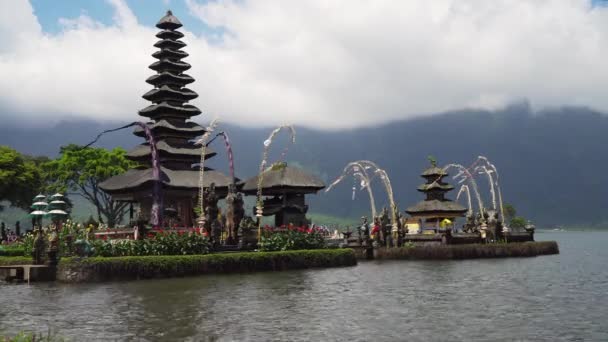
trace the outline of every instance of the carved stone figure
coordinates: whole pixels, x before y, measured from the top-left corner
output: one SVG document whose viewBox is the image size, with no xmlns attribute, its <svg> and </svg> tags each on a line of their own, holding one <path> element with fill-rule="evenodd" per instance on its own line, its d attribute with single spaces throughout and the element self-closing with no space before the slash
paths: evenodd
<svg viewBox="0 0 608 342">
<path fill-rule="evenodd" d="M 390 225 L 389 213 L 387 208 L 385 207 L 384 206 L 379 217 L 380 221 L 379 224 L 381 228 L 381 240 L 385 246 L 388 238 L 388 234 L 390 234 L 390 227 L 388 228 L 388 232 L 386 231 L 386 227 Z"/>
<path fill-rule="evenodd" d="M 493 210 L 486 211 L 489 238 L 494 241 L 497 241 L 500 237 L 501 231 L 501 227 L 499 226 L 498 213 L 497 211 Z"/>
<path fill-rule="evenodd" d="M 50 230 L 48 238 L 49 244 L 47 252 L 48 258 L 48 265 L 53 266 L 57 265 L 58 260 L 59 242 L 59 238 L 56 226 L 52 226 Z"/>
<path fill-rule="evenodd" d="M 243 197 L 241 193 L 238 193 L 234 201 L 234 221 L 235 227 L 239 227 L 240 223 L 243 219 L 245 215 L 244 202 Z"/>
<path fill-rule="evenodd" d="M 205 207 L 206 229 L 212 236 L 213 232 L 212 231 L 213 223 L 217 221 L 218 213 L 219 215 L 219 210 L 217 204 L 218 200 L 219 200 L 215 192 L 215 183 L 211 183 L 208 189 L 205 189 L 206 194 L 204 196 L 204 201 L 206 202 Z"/>
<path fill-rule="evenodd" d="M 475 216 L 473 212 L 471 210 L 466 216 L 466 222 L 464 226 L 464 232 L 468 233 L 472 233 L 476 231 L 477 229 L 477 224 Z"/>
<path fill-rule="evenodd" d="M 226 208 L 224 218 L 225 216 L 225 228 L 228 234 L 226 244 L 234 244 L 234 238 L 236 235 L 235 212 L 235 208 L 234 208 L 236 197 L 234 184 L 230 184 L 228 187 L 228 193 L 225 199 L 226 203 Z"/>
</svg>

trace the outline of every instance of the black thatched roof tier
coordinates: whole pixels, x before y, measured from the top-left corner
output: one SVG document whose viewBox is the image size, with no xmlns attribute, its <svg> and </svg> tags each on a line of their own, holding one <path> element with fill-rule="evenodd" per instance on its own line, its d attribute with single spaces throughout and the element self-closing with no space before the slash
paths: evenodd
<svg viewBox="0 0 608 342">
<path fill-rule="evenodd" d="M 145 81 L 148 83 L 158 87 L 162 85 L 168 85 L 183 86 L 191 83 L 195 81 L 190 75 L 184 74 L 177 75 L 167 72 L 161 72 L 150 77 Z"/>
<path fill-rule="evenodd" d="M 172 105 L 166 102 L 162 102 L 160 103 L 151 105 L 139 111 L 139 115 L 159 120 L 165 118 L 175 118 L 184 119 L 184 120 L 197 115 L 201 113 L 200 109 L 192 105 L 186 105 L 178 106 Z"/>
<path fill-rule="evenodd" d="M 418 187 L 417 190 L 422 192 L 426 192 L 432 190 L 436 190 L 449 191 L 455 188 L 452 185 L 443 183 L 444 184 L 435 181 L 430 184 L 423 184 Z"/>
<path fill-rule="evenodd" d="M 194 99 L 198 97 L 197 93 L 187 88 L 182 88 L 178 90 L 173 89 L 166 85 L 164 85 L 159 88 L 155 88 L 149 91 L 141 97 L 147 100 L 155 103 L 159 103 L 164 101 L 185 102 Z"/>
<path fill-rule="evenodd" d="M 440 176 L 444 177 L 448 175 L 448 173 L 442 168 L 436 166 L 432 166 L 423 171 L 424 172 L 420 175 L 425 178 L 435 176 L 439 177 Z"/>
<path fill-rule="evenodd" d="M 287 165 L 274 165 L 263 172 L 262 187 L 262 191 L 263 195 L 270 195 L 281 194 L 285 192 L 302 193 L 315 193 L 326 186 L 323 181 L 317 177 L 308 173 L 302 169 Z M 241 190 L 247 194 L 253 194 L 257 193 L 258 180 L 259 174 L 245 181 Z"/>
<path fill-rule="evenodd" d="M 180 59 L 185 58 L 189 56 L 189 54 L 184 51 L 179 50 L 163 49 L 161 50 L 156 52 L 152 54 L 152 57 L 159 59 L 169 58 L 174 59 Z"/>
<path fill-rule="evenodd" d="M 184 34 L 178 31 L 170 30 L 163 30 L 156 34 L 156 38 L 163 39 L 171 39 L 176 40 L 184 37 Z"/>
<path fill-rule="evenodd" d="M 157 122 L 148 122 L 147 125 L 152 131 L 155 136 L 158 136 L 163 134 L 171 133 L 175 136 L 193 138 L 200 135 L 204 134 L 205 130 L 203 127 L 193 122 L 185 122 L 178 124 L 173 124 L 165 120 L 161 120 Z M 146 137 L 144 131 L 141 127 L 137 126 L 134 130 L 134 135 L 142 137 Z"/>
<path fill-rule="evenodd" d="M 435 215 L 440 216 L 450 217 L 463 216 L 467 211 L 467 209 L 459 204 L 448 200 L 443 201 L 435 200 L 426 200 L 420 202 L 413 206 L 406 209 L 405 211 L 409 214 L 413 216 Z"/>
<path fill-rule="evenodd" d="M 167 11 L 166 15 L 164 16 L 157 22 L 156 27 L 160 29 L 167 30 L 174 30 L 179 28 L 182 27 L 182 24 L 177 17 L 174 16 L 171 11 Z"/>
<path fill-rule="evenodd" d="M 162 49 L 167 49 L 178 50 L 188 45 L 185 44 L 185 43 L 179 40 L 165 39 L 164 39 L 157 41 L 153 46 Z"/>
<path fill-rule="evenodd" d="M 200 159 L 201 151 L 201 147 L 192 145 L 182 146 L 172 146 L 165 141 L 159 141 L 156 145 L 158 151 L 161 156 L 165 156 L 169 155 L 176 156 L 185 156 L 194 157 L 194 160 Z M 150 156 L 151 152 L 149 144 L 145 143 L 147 144 L 142 144 L 127 152 L 126 156 L 129 158 L 137 158 L 146 157 Z M 216 154 L 211 148 L 206 148 L 206 158 L 210 158 Z"/>
<path fill-rule="evenodd" d="M 131 192 L 151 186 L 154 182 L 153 171 L 150 167 L 149 169 L 133 169 L 128 171 L 123 174 L 112 177 L 99 185 L 101 189 L 111 194 L 123 192 Z M 172 170 L 161 167 L 161 180 L 165 188 L 170 188 L 198 190 L 200 172 L 196 170 Z M 232 181 L 229 177 L 217 171 L 211 170 L 205 171 L 204 180 L 204 187 L 208 187 L 212 182 L 218 187 L 227 187 Z"/>
<path fill-rule="evenodd" d="M 173 71 L 177 73 L 180 73 L 187 70 L 191 68 L 191 65 L 185 62 L 168 60 L 169 59 L 163 59 L 158 61 L 151 64 L 149 68 L 158 72 L 169 71 Z"/>
</svg>

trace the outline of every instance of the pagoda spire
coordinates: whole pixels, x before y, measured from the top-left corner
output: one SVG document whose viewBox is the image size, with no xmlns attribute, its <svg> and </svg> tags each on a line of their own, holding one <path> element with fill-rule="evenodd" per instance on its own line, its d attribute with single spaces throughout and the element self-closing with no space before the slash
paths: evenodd
<svg viewBox="0 0 608 342">
<path fill-rule="evenodd" d="M 154 45 L 158 50 L 151 55 L 157 60 L 148 67 L 156 73 L 145 81 L 155 87 L 142 96 L 152 103 L 139 111 L 139 115 L 151 119 L 135 129 L 134 134 L 141 137 L 146 137 L 147 141 L 135 147 L 125 155 L 129 159 L 138 162 L 141 167 L 110 178 L 100 184 L 100 188 L 112 196 L 113 200 L 139 203 L 141 213 L 151 213 L 150 217 L 142 214 L 142 218 L 155 224 L 163 224 L 155 218 L 162 217 L 157 208 L 162 208 L 163 203 L 177 209 L 181 223 L 187 226 L 193 226 L 193 204 L 199 192 L 199 170 L 193 167 L 200 162 L 201 148 L 193 143 L 195 138 L 204 134 L 206 129 L 188 119 L 201 114 L 201 110 L 187 102 L 197 98 L 198 94 L 185 86 L 195 81 L 192 77 L 184 73 L 190 69 L 190 64 L 183 61 L 189 54 L 182 50 L 187 45 L 180 40 L 185 35 L 177 30 L 183 25 L 169 10 L 155 25 L 161 30 L 155 35 L 159 39 Z M 206 187 L 213 182 L 220 194 L 227 193 L 228 184 L 232 184 L 232 179 L 215 170 L 205 169 Z M 205 154 L 205 158 L 213 157 L 216 153 L 207 148 Z M 151 194 L 160 194 L 159 185 L 163 188 L 160 200 Z M 155 146 L 155 152 L 151 153 L 150 140 Z M 153 136 L 153 140 L 148 137 Z"/>
<path fill-rule="evenodd" d="M 187 52 L 180 50 L 187 45 L 180 40 L 185 35 L 177 30 L 182 26 L 181 22 L 173 15 L 171 11 L 167 11 L 166 15 L 160 19 L 156 25 L 161 31 L 155 35 L 159 40 L 153 45 L 160 49 L 151 55 L 157 60 L 148 67 L 158 73 L 148 78 L 146 82 L 156 87 L 144 94 L 143 98 L 151 102 L 149 106 L 139 111 L 139 115 L 150 118 L 156 121 L 165 120 L 176 122 L 183 122 L 187 119 L 202 113 L 197 107 L 186 103 L 198 97 L 197 93 L 184 86 L 195 81 L 192 77 L 184 73 L 191 68 L 190 64 L 181 60 L 189 56 Z"/>
</svg>

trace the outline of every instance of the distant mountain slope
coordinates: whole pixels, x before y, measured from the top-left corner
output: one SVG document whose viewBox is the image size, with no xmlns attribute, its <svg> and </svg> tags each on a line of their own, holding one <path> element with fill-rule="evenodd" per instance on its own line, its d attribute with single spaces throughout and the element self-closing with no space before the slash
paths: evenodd
<svg viewBox="0 0 608 342">
<path fill-rule="evenodd" d="M 328 183 L 339 174 L 347 162 L 359 159 L 374 160 L 389 173 L 397 201 L 402 209 L 423 198 L 415 189 L 422 181 L 418 174 L 428 165 L 427 156 L 434 155 L 442 165 L 451 162 L 470 164 L 479 155 L 486 155 L 499 169 L 505 202 L 513 203 L 522 214 L 542 224 L 600 223 L 608 220 L 608 203 L 606 177 L 608 162 L 605 152 L 608 141 L 608 117 L 584 108 L 566 108 L 532 114 L 527 105 L 516 105 L 496 112 L 482 111 L 459 111 L 379 126 L 346 131 L 330 132 L 297 128 L 297 144 L 289 149 L 288 160 L 317 173 Z M 102 124 L 87 122 L 64 122 L 51 129 L 31 129 L 11 127 L 0 127 L 0 144 L 9 145 L 24 153 L 33 154 L 56 155 L 61 144 L 90 142 L 101 130 L 119 126 L 119 124 Z M 246 178 L 255 174 L 259 166 L 263 141 L 271 129 L 252 129 L 228 125 L 222 127 L 229 133 L 232 140 L 238 177 Z M 349 180 L 328 194 L 322 193 L 311 197 L 311 211 L 344 217 L 356 217 L 368 211 L 367 194 L 359 192 L 355 201 L 351 201 L 351 190 L 353 183 Z M 101 139 L 98 146 L 108 147 L 119 146 L 129 149 L 142 141 L 126 131 L 112 133 Z M 226 171 L 227 163 L 222 143 L 218 142 L 212 146 L 219 153 L 209 164 L 213 167 Z M 274 145 L 272 158 L 277 159 L 287 139 L 282 135 Z M 385 204 L 386 195 L 379 183 L 374 189 L 380 206 Z M 478 181 L 483 191 L 487 193 L 487 184 L 482 176 Z"/>
</svg>

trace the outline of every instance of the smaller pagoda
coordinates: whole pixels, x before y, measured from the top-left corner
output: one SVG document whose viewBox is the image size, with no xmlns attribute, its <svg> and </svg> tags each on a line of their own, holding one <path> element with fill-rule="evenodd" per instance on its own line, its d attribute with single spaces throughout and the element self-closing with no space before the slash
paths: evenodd
<svg viewBox="0 0 608 342">
<path fill-rule="evenodd" d="M 308 173 L 302 169 L 290 166 L 283 162 L 279 162 L 274 164 L 262 173 L 262 195 L 269 198 L 263 200 L 263 216 L 275 216 L 275 226 L 287 225 L 292 224 L 298 226 L 303 226 L 308 224 L 306 217 L 308 209 L 305 199 L 305 195 L 315 193 L 325 187 L 325 183 L 317 177 Z M 258 187 L 260 174 L 245 181 L 241 189 L 243 193 L 256 196 Z M 254 216 L 256 213 L 256 208 L 254 207 Z"/>
<path fill-rule="evenodd" d="M 406 209 L 406 212 L 416 219 L 425 222 L 424 226 L 438 229 L 442 220 L 448 219 L 453 222 L 455 218 L 464 216 L 468 209 L 445 197 L 446 193 L 454 189 L 454 187 L 443 180 L 448 174 L 444 169 L 437 167 L 436 162 L 431 160 L 431 166 L 420 175 L 427 181 L 416 189 L 426 194 L 426 199 L 413 206 Z"/>
</svg>

